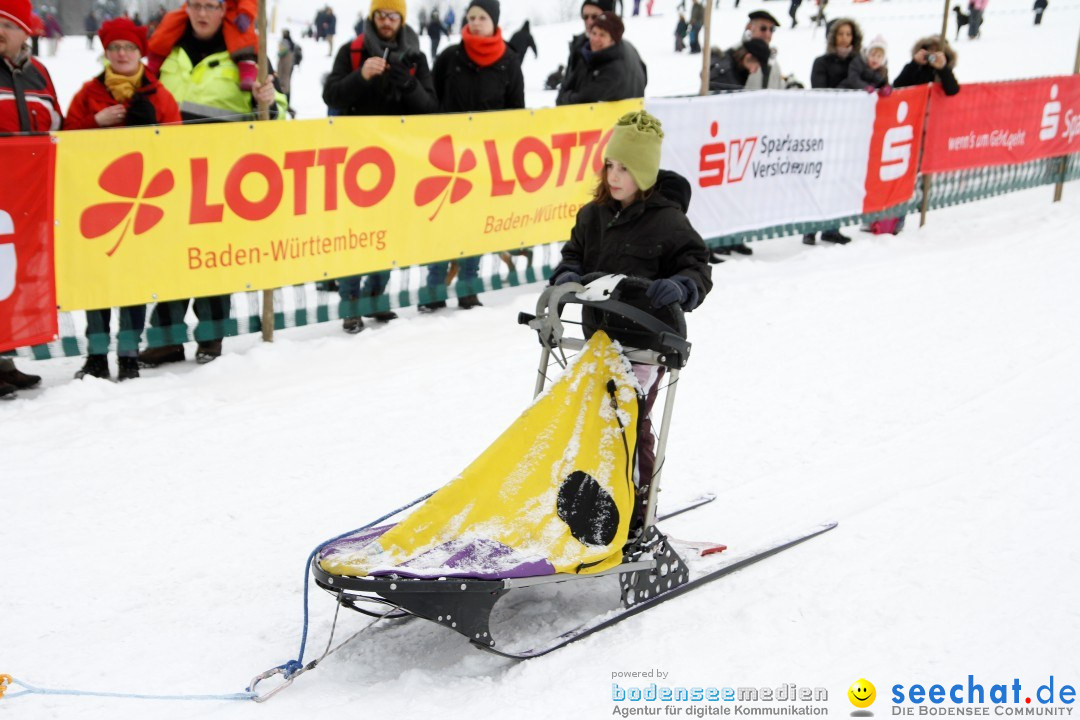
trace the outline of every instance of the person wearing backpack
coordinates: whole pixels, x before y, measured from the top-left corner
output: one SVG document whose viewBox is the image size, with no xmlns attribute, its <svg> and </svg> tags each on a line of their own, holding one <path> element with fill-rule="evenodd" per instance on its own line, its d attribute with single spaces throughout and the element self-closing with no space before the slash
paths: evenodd
<svg viewBox="0 0 1080 720">
<path fill-rule="evenodd" d="M 418 36 L 406 23 L 406 0 L 372 0 L 369 18 L 364 33 L 339 49 L 333 67 L 324 85 L 323 98 L 331 115 L 373 116 L 396 116 L 434 113 L 438 111 L 438 102 L 426 57 L 420 49 Z M 364 327 L 361 315 L 365 315 L 379 322 L 388 322 L 398 316 L 391 310 L 361 312 L 360 298 L 373 298 L 384 295 L 390 274 L 388 270 L 370 274 L 365 278 L 359 275 L 342 278 L 338 283 L 344 331 L 351 334 L 359 333 Z"/>
</svg>

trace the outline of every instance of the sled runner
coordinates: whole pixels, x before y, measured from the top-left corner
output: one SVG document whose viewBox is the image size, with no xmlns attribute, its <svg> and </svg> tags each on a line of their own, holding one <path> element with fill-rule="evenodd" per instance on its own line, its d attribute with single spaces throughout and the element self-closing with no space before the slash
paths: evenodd
<svg viewBox="0 0 1080 720">
<path fill-rule="evenodd" d="M 644 294 L 649 282 L 605 275 L 584 286 L 572 283 L 547 288 L 538 299 L 535 315 L 522 314 L 518 321 L 536 332 L 542 348 L 533 404 L 468 468 L 397 522 L 361 530 L 325 544 L 312 554 L 311 571 L 318 585 L 334 595 L 341 606 L 379 617 L 419 616 L 461 634 L 478 647 L 509 657 L 524 658 L 539 656 L 831 528 L 823 525 L 750 554 L 729 558 L 715 544 L 685 543 L 666 537 L 657 525 L 657 500 L 679 374 L 688 361 L 691 349 L 681 308 L 675 305 L 648 312 Z M 509 593 L 559 583 L 576 583 L 618 578 L 618 590 L 609 610 L 564 633 L 517 650 L 506 648 L 491 630 L 493 607 Z M 659 383 L 662 375 L 665 388 L 653 463 L 640 461 L 650 446 L 649 425 L 641 416 L 649 389 L 641 383 Z M 580 306 L 582 337 L 568 332 L 562 313 L 570 306 Z M 669 517 L 712 500 L 708 495 L 669 512 Z M 563 368 L 562 375 L 548 386 L 552 361 Z"/>
</svg>

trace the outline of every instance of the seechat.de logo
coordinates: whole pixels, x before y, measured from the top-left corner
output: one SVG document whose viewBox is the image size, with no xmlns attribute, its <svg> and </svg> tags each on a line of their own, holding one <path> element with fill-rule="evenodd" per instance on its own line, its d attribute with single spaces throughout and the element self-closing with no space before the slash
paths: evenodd
<svg viewBox="0 0 1080 720">
<path fill-rule="evenodd" d="M 115 244 L 105 253 L 111 257 L 126 237 L 129 229 L 137 236 L 148 231 L 164 218 L 164 210 L 145 200 L 163 196 L 174 188 L 174 177 L 169 169 L 160 170 L 143 188 L 144 160 L 142 153 L 135 152 L 121 157 L 110 164 L 100 175 L 98 185 L 108 193 L 123 200 L 97 204 L 85 209 L 80 218 L 80 229 L 84 238 L 93 239 L 107 235 L 123 225 Z"/>
<path fill-rule="evenodd" d="M 873 704 L 876 698 L 876 689 L 872 683 L 864 678 L 860 678 L 848 688 L 848 697 L 853 706 L 863 712 L 853 712 L 852 715 L 865 716 L 873 715 L 871 712 L 864 710 Z"/>
</svg>

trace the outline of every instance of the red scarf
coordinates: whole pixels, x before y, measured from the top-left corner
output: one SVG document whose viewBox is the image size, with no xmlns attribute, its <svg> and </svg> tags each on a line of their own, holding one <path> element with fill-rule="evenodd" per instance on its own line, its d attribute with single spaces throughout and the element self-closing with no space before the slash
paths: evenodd
<svg viewBox="0 0 1080 720">
<path fill-rule="evenodd" d="M 469 58 L 480 67 L 487 67 L 492 65 L 502 58 L 506 50 L 506 45 L 502 37 L 501 28 L 497 27 L 494 35 L 489 37 L 482 37 L 471 34 L 467 25 L 462 30 L 462 39 L 465 50 Z"/>
</svg>

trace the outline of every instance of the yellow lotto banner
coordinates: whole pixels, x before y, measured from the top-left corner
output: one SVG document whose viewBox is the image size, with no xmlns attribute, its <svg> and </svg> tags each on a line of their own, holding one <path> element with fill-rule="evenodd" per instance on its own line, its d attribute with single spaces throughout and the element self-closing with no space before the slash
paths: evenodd
<svg viewBox="0 0 1080 720">
<path fill-rule="evenodd" d="M 643 107 L 642 100 L 491 113 L 397 117 L 340 117 L 317 120 L 59 132 L 55 211 L 57 302 L 63 311 L 126 305 L 278 287 L 563 240 L 569 236 L 576 213 L 594 187 L 610 132 L 619 115 Z"/>
</svg>

